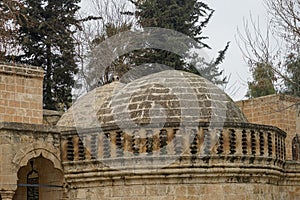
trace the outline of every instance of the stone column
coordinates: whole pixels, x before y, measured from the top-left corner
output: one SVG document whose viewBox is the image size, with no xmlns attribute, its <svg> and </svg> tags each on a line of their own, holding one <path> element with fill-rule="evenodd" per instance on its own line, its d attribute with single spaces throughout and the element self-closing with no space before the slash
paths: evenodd
<svg viewBox="0 0 300 200">
<path fill-rule="evenodd" d="M 0 191 L 1 197 L 2 200 L 12 200 L 15 193 L 15 191 Z"/>
</svg>

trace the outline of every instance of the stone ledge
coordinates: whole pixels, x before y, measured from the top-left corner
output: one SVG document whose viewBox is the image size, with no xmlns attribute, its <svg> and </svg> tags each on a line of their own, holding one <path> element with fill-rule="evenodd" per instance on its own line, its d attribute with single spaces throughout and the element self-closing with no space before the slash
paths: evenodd
<svg viewBox="0 0 300 200">
<path fill-rule="evenodd" d="M 174 168 L 168 169 L 168 168 L 146 171 L 148 170 L 123 172 L 121 171 L 114 171 L 98 172 L 94 171 L 83 173 L 71 173 L 65 172 L 65 177 L 68 183 L 77 184 L 83 182 L 86 184 L 91 184 L 100 182 L 104 185 L 110 185 L 112 180 L 115 186 L 116 185 L 125 183 L 126 185 L 145 184 L 149 185 L 154 182 L 165 183 L 171 183 L 175 181 L 181 180 L 181 182 L 186 184 L 195 183 L 207 183 L 211 184 L 218 183 L 265 183 L 277 185 L 280 184 L 283 179 L 284 173 L 283 173 L 276 169 L 270 168 L 247 168 L 242 169 L 238 167 L 229 167 L 193 168 L 189 168 Z"/>
<path fill-rule="evenodd" d="M 31 66 L 27 65 L 6 64 L 1 64 L 0 62 L 0 73 L 11 74 L 20 75 L 18 76 L 32 77 L 43 78 L 44 76 L 44 71 L 42 68 L 38 67 Z"/>
<path fill-rule="evenodd" d="M 19 131 L 23 132 L 25 131 L 38 132 L 47 133 L 60 134 L 62 130 L 63 131 L 67 131 L 71 128 L 61 127 L 49 126 L 45 125 L 35 124 L 19 123 L 13 122 L 0 122 L 0 131 L 3 130 Z"/>
<path fill-rule="evenodd" d="M 82 172 L 102 172 L 117 171 L 121 173 L 144 171 L 156 171 L 156 169 L 189 169 L 187 168 L 195 169 L 195 168 L 204 170 L 214 168 L 229 168 L 238 168 L 242 170 L 251 169 L 271 169 L 276 170 L 279 172 L 284 172 L 284 162 L 279 160 L 261 156 L 243 156 L 245 157 L 237 156 L 208 156 L 202 157 L 196 156 L 180 155 L 175 156 L 157 156 L 141 158 L 130 157 L 126 158 L 104 159 L 85 161 L 86 160 L 76 161 L 63 162 L 67 173 L 75 173 L 79 171 L 77 170 L 82 170 Z M 231 158 L 236 158 L 232 161 Z"/>
</svg>

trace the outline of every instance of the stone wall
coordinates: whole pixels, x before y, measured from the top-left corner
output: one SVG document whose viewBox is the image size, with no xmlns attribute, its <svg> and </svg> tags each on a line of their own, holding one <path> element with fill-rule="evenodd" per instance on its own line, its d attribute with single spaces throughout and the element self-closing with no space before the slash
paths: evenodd
<svg viewBox="0 0 300 200">
<path fill-rule="evenodd" d="M 236 199 L 255 200 L 259 199 L 274 200 L 294 200 L 300 198 L 299 188 L 288 186 L 279 186 L 268 184 L 258 184 L 236 183 L 203 184 L 193 183 L 185 182 L 184 184 L 182 179 L 177 179 L 173 184 L 160 182 L 158 182 L 154 185 L 144 184 L 141 183 L 136 185 L 123 185 L 100 187 L 88 189 L 71 190 L 70 199 L 75 200 L 91 200 L 95 199 L 118 200 L 192 200 L 231 200 Z"/>
<path fill-rule="evenodd" d="M 15 122 L 37 124 L 42 124 L 43 122 L 42 101 L 43 103 L 43 71 L 40 67 L 22 66 L 13 66 L 0 64 L 0 122 Z"/>
<path fill-rule="evenodd" d="M 153 134 L 144 138 L 142 136 L 145 130 L 136 131 L 130 139 L 125 133 L 132 133 L 115 130 L 105 130 L 102 134 L 96 130 L 90 130 L 78 135 L 73 130 L 63 131 L 61 140 L 62 144 L 62 161 L 66 183 L 68 187 L 68 199 L 77 200 L 107 199 L 116 200 L 150 200 L 154 199 L 167 200 L 179 200 L 208 199 L 217 200 L 246 199 L 252 200 L 257 199 L 292 200 L 300 198 L 300 168 L 298 163 L 285 163 L 285 133 L 275 127 L 251 124 L 233 123 L 225 123 L 222 129 L 208 130 L 208 124 L 203 123 L 198 130 L 190 130 L 186 127 L 180 131 L 170 127 L 159 130 L 153 129 Z M 212 135 L 219 135 L 219 141 L 215 143 Z"/>
<path fill-rule="evenodd" d="M 284 95 L 270 95 L 268 96 L 252 99 L 236 102 L 236 103 L 244 113 L 250 123 L 262 124 L 275 126 L 281 129 L 287 133 L 286 144 L 286 148 L 287 160 L 292 159 L 292 139 L 295 137 L 296 133 L 300 134 L 300 127 L 299 129 L 300 121 L 298 103 L 300 102 L 300 98 Z"/>
<path fill-rule="evenodd" d="M 55 127 L 49 127 L 41 125 L 37 125 L 29 124 L 0 122 L 0 195 L 2 196 L 8 192 L 14 194 L 17 188 L 19 189 L 17 184 L 27 184 L 23 182 L 27 172 L 28 172 L 28 164 L 30 160 L 40 157 L 47 159 L 47 161 L 42 164 L 40 162 L 36 162 L 36 169 L 39 169 L 42 174 L 41 184 L 49 184 L 62 185 L 63 181 L 62 173 L 63 174 L 60 156 L 60 138 L 59 129 Z M 61 179 L 59 182 L 56 178 L 57 174 L 61 174 Z M 43 194 L 47 193 L 49 195 L 48 190 L 44 190 Z M 56 198 L 47 198 L 50 199 L 58 199 Z M 42 167 L 41 165 L 48 165 Z M 45 196 L 43 199 L 47 199 Z"/>
</svg>

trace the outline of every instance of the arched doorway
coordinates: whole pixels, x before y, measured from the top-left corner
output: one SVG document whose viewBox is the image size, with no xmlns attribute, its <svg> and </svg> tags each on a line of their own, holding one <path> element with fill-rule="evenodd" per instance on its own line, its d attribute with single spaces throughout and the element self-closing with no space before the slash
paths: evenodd
<svg viewBox="0 0 300 200">
<path fill-rule="evenodd" d="M 18 187 L 14 196 L 14 200 L 38 200 L 61 199 L 63 196 L 63 174 L 61 170 L 55 168 L 52 162 L 41 155 L 39 157 L 31 159 L 26 166 L 21 167 L 18 172 Z"/>
</svg>

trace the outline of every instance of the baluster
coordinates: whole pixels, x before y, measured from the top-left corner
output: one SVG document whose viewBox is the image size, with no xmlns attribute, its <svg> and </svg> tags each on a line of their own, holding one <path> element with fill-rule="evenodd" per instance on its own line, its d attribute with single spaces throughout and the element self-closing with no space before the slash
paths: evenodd
<svg viewBox="0 0 300 200">
<path fill-rule="evenodd" d="M 64 162 L 68 161 L 68 138 L 66 137 L 62 137 L 62 142 L 61 146 L 62 150 L 62 161 Z"/>
<path fill-rule="evenodd" d="M 255 133 L 252 129 L 251 132 L 251 153 L 252 155 L 256 155 L 256 140 Z"/>
<path fill-rule="evenodd" d="M 167 147 L 166 145 L 167 150 L 167 154 L 170 155 L 175 155 L 175 151 L 174 142 L 173 142 L 175 138 L 175 133 L 176 133 L 174 129 L 167 129 Z"/>
<path fill-rule="evenodd" d="M 220 130 L 219 139 L 219 144 L 217 150 L 217 154 L 219 154 L 219 155 L 224 153 L 224 135 L 222 131 L 223 130 Z"/>
<path fill-rule="evenodd" d="M 154 131 L 153 133 L 153 137 L 152 135 L 153 139 L 153 154 L 158 155 L 160 154 L 160 130 L 156 130 L 158 129 L 152 131 Z"/>
<path fill-rule="evenodd" d="M 279 146 L 278 141 L 278 137 L 276 132 L 275 137 L 275 158 L 278 159 L 279 159 L 279 147 L 278 144 Z"/>
<path fill-rule="evenodd" d="M 183 149 L 182 146 L 182 134 L 180 130 L 176 129 L 174 129 L 175 138 L 174 139 L 174 146 L 175 154 L 178 155 L 182 154 Z"/>
<path fill-rule="evenodd" d="M 281 140 L 279 136 L 278 137 L 278 156 L 280 161 L 281 159 L 282 156 L 281 155 Z"/>
<path fill-rule="evenodd" d="M 90 140 L 91 154 L 91 159 L 97 159 L 97 137 L 96 135 L 92 135 Z"/>
<path fill-rule="evenodd" d="M 86 159 L 85 154 L 85 149 L 84 145 L 82 141 L 83 140 L 86 138 L 84 137 L 80 138 L 78 138 L 78 159 L 80 160 L 84 160 Z"/>
<path fill-rule="evenodd" d="M 283 142 L 284 156 L 284 161 L 286 158 L 286 147 L 284 138 L 283 137 Z"/>
<path fill-rule="evenodd" d="M 146 151 L 147 155 L 153 155 L 153 131 L 151 130 L 147 130 L 146 133 Z"/>
<path fill-rule="evenodd" d="M 110 133 L 105 133 L 103 139 L 103 158 L 110 158 L 111 156 L 111 152 L 110 137 Z"/>
<path fill-rule="evenodd" d="M 242 153 L 243 155 L 247 155 L 248 152 L 247 149 L 248 144 L 247 139 L 247 133 L 245 129 L 243 129 L 242 134 Z"/>
<path fill-rule="evenodd" d="M 259 138 L 260 152 L 260 156 L 263 156 L 264 154 L 264 144 L 265 146 L 264 142 L 265 143 L 264 139 L 264 135 L 263 132 L 259 132 Z"/>
<path fill-rule="evenodd" d="M 160 131 L 159 139 L 160 137 L 160 154 L 162 155 L 166 155 L 167 153 L 167 148 L 166 150 L 167 142 L 167 131 L 163 129 Z"/>
<path fill-rule="evenodd" d="M 106 137 L 103 132 L 101 134 L 100 132 L 97 136 L 98 145 L 97 152 L 97 160 L 98 158 L 103 159 L 104 157 L 104 138 Z"/>
<path fill-rule="evenodd" d="M 79 159 L 79 137 L 78 136 L 74 136 L 73 140 L 74 148 L 74 161 L 78 161 Z"/>
<path fill-rule="evenodd" d="M 123 140 L 124 140 L 123 142 L 124 154 L 127 158 L 127 156 L 132 156 L 133 151 L 132 150 L 132 135 L 125 132 L 123 134 Z"/>
<path fill-rule="evenodd" d="M 73 136 L 69 136 L 67 139 L 67 160 L 70 161 L 74 161 L 74 145 Z"/>
<path fill-rule="evenodd" d="M 280 157 L 282 161 L 284 156 L 282 155 L 284 155 L 283 148 L 283 140 L 281 136 L 280 139 L 280 155 L 282 157 Z"/>
<path fill-rule="evenodd" d="M 139 133 L 138 139 L 139 153 L 142 153 L 143 154 L 147 152 L 147 148 L 146 144 L 147 144 L 146 136 L 147 132 L 143 130 L 142 129 Z"/>
<path fill-rule="evenodd" d="M 110 134 L 110 138 L 109 136 L 110 142 L 110 156 L 111 158 L 115 158 L 117 157 L 117 153 L 116 138 L 116 134 L 118 134 L 114 131 L 111 131 Z"/>
<path fill-rule="evenodd" d="M 124 140 L 123 137 L 123 132 L 121 131 L 117 131 L 116 134 L 116 156 L 119 157 L 123 157 L 124 153 L 124 147 L 123 149 L 124 145 L 123 147 Z"/>
<path fill-rule="evenodd" d="M 211 135 L 208 129 L 204 129 L 204 143 L 203 141 L 204 149 L 204 155 L 210 155 L 211 143 Z"/>
<path fill-rule="evenodd" d="M 190 152 L 192 155 L 193 156 L 197 154 L 198 150 L 198 138 L 196 134 L 196 131 L 195 130 L 191 130 L 191 132 L 190 137 L 191 137 L 190 141 L 192 141 L 190 145 Z"/>
<path fill-rule="evenodd" d="M 281 161 L 282 159 L 282 153 L 283 155 L 282 150 L 282 145 L 280 136 L 278 134 L 278 138 L 279 150 L 279 157 Z"/>
<path fill-rule="evenodd" d="M 272 144 L 273 144 L 272 140 L 272 136 L 270 132 L 267 133 L 268 137 L 268 157 L 274 157 L 272 155 L 273 153 L 272 148 L 273 150 Z"/>
<path fill-rule="evenodd" d="M 229 144 L 230 150 L 230 154 L 232 155 L 236 153 L 236 137 L 235 130 L 233 129 L 228 130 L 230 131 L 229 136 L 229 140 L 230 146 Z"/>
<path fill-rule="evenodd" d="M 82 143 L 84 143 L 85 155 L 85 159 L 90 160 L 92 159 L 91 146 L 91 135 L 86 135 L 85 139 L 84 137 L 85 141 Z"/>
<path fill-rule="evenodd" d="M 139 138 L 138 131 L 134 131 L 131 138 L 132 150 L 135 156 L 138 156 L 139 154 L 139 144 L 138 146 Z"/>
</svg>

